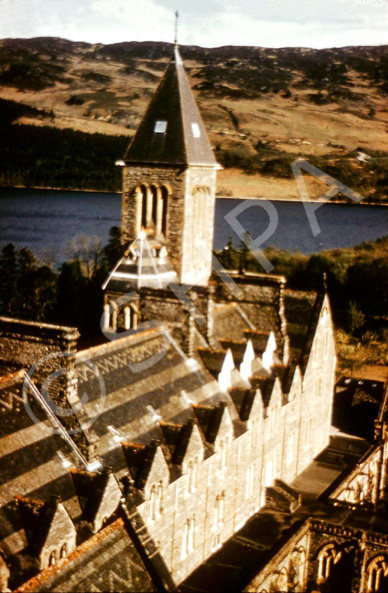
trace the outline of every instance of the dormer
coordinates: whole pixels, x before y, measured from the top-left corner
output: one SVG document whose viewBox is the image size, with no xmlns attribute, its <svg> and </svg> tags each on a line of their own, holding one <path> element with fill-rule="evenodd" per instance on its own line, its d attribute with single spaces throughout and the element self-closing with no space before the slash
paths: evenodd
<svg viewBox="0 0 388 593">
<path fill-rule="evenodd" d="M 204 446 L 198 428 L 193 419 L 189 419 L 186 423 L 182 424 L 166 422 L 160 422 L 160 427 L 171 454 L 171 461 L 178 466 L 187 465 L 188 460 L 195 457 L 202 462 L 204 451 Z"/>
<path fill-rule="evenodd" d="M 232 372 L 235 368 L 235 366 L 231 349 L 227 349 L 224 360 L 222 366 L 221 371 L 218 375 L 218 383 L 220 387 L 221 391 L 226 392 L 232 385 Z"/>
<path fill-rule="evenodd" d="M 290 369 L 290 373 L 292 373 L 290 380 L 290 386 L 288 392 L 288 400 L 291 402 L 296 398 L 302 394 L 303 379 L 302 374 L 299 366 L 297 366 L 292 369 Z"/>
<path fill-rule="evenodd" d="M 158 446 L 158 441 L 152 440 L 150 444 L 145 445 L 140 443 L 126 442 L 124 441 L 121 443 L 128 468 L 135 487 L 139 490 L 144 490 Z"/>
<path fill-rule="evenodd" d="M 253 365 L 255 358 L 255 352 L 253 347 L 252 340 L 249 339 L 246 345 L 246 348 L 244 354 L 243 359 L 240 365 L 240 375 L 244 381 L 248 381 L 250 376 L 252 376 L 253 372 Z"/>
<path fill-rule="evenodd" d="M 193 409 L 198 421 L 200 427 L 206 441 L 210 444 L 214 444 L 215 441 L 218 434 L 226 406 L 226 402 L 219 402 L 219 405 L 214 405 L 194 404 Z"/>
<path fill-rule="evenodd" d="M 88 472 L 80 470 L 71 470 L 71 473 L 76 491 L 83 511 L 83 517 L 91 526 L 93 533 L 98 532 L 115 512 L 117 510 L 122 494 L 115 477 L 109 467 L 99 472 Z"/>
<path fill-rule="evenodd" d="M 214 442 L 214 447 L 216 451 L 222 449 L 228 450 L 230 446 L 231 442 L 233 438 L 233 424 L 229 409 L 226 405 L 225 405 L 217 433 Z"/>
<path fill-rule="evenodd" d="M 229 389 L 229 394 L 232 399 L 237 412 L 239 416 L 240 420 L 245 421 L 249 418 L 255 398 L 256 394 L 256 389 L 239 386 L 235 386 Z"/>
<path fill-rule="evenodd" d="M 17 496 L 18 507 L 20 512 L 31 552 L 36 558 L 41 570 L 57 563 L 59 559 L 66 556 L 76 548 L 76 530 L 73 523 L 64 506 L 60 501 L 59 497 L 53 496 L 46 502 L 39 499 L 35 499 Z"/>
<path fill-rule="evenodd" d="M 163 512 L 165 493 L 170 480 L 170 474 L 168 466 L 161 447 L 159 443 L 155 450 L 155 451 L 144 486 L 144 496 L 149 505 L 149 519 L 152 520 L 157 519 Z"/>
<path fill-rule="evenodd" d="M 275 363 L 274 354 L 277 348 L 275 336 L 272 330 L 269 335 L 267 343 L 266 348 L 262 356 L 262 361 L 264 368 L 268 371 L 270 371 L 272 367 Z"/>
<path fill-rule="evenodd" d="M 170 449 L 172 460 L 179 465 L 181 471 L 187 482 L 186 489 L 187 494 L 193 493 L 196 489 L 198 484 L 198 476 L 201 464 L 204 458 L 205 448 L 198 426 L 191 418 L 187 423 L 182 425 L 170 423 L 160 423 L 161 428 Z"/>
<path fill-rule="evenodd" d="M 283 395 L 280 378 L 276 377 L 273 384 L 270 396 L 268 403 L 268 409 L 277 413 L 282 408 L 283 402 Z"/>
</svg>

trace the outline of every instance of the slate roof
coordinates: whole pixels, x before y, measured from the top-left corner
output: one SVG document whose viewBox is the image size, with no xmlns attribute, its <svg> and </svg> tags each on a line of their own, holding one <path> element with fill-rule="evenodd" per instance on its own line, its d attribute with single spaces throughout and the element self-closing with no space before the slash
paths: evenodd
<svg viewBox="0 0 388 593">
<path fill-rule="evenodd" d="M 35 515 L 42 518 L 41 513 L 47 511 L 45 518 L 49 521 L 49 514 L 56 506 L 50 504 L 44 509 L 44 501 L 48 502 L 51 496 L 59 496 L 73 521 L 77 522 L 81 514 L 81 510 L 68 469 L 67 462 L 76 464 L 71 449 L 61 436 L 55 433 L 51 424 L 35 403 L 29 400 L 30 411 L 36 419 L 31 418 L 23 401 L 23 388 L 24 371 L 0 379 L 0 387 L 0 542 L 1 549 L 9 557 L 13 557 L 14 564 L 11 578 L 19 577 L 28 564 L 33 571 L 37 569 L 28 558 L 15 555 L 26 549 L 28 543 L 24 529 L 25 525 L 16 498 L 17 496 L 31 498 L 23 506 L 25 511 L 29 506 L 31 518 Z M 19 582 L 13 581 L 10 586 L 17 586 Z M 22 571 L 19 562 L 25 563 Z"/>
<path fill-rule="evenodd" d="M 177 46 L 172 58 L 158 87 L 139 127 L 124 157 L 125 163 L 142 163 L 180 165 L 202 165 L 218 167 L 197 106 L 185 74 L 183 65 Z"/>
<path fill-rule="evenodd" d="M 89 430 L 97 436 L 97 452 L 104 466 L 110 466 L 119 478 L 128 470 L 128 457 L 137 457 L 128 447 L 131 443 L 136 443 L 138 457 L 151 455 L 142 446 L 151 444 L 153 439 L 172 445 L 166 437 L 166 425 L 161 429 L 159 421 L 184 425 L 194 417 L 192 404 L 216 405 L 225 400 L 233 409 L 233 404 L 226 394 L 221 393 L 217 382 L 198 362 L 185 356 L 163 326 L 158 326 L 79 353 L 78 360 L 79 389 L 89 400 L 83 410 L 93 422 Z M 101 393 L 101 383 L 91 376 L 90 364 L 100 371 L 105 393 Z M 133 466 L 131 472 L 136 481 L 145 481 Z M 113 427 L 121 437 L 115 439 L 109 427 Z M 177 457 L 181 457 L 183 451 L 181 446 L 177 452 Z M 232 416 L 237 419 L 237 412 L 231 408 Z M 82 365 L 85 358 L 89 364 Z"/>
<path fill-rule="evenodd" d="M 48 568 L 18 589 L 18 593 L 26 593 L 30 591 L 68 591 L 77 592 L 134 591 L 144 592 L 157 590 L 123 524 L 123 519 L 119 519 L 79 546 L 67 557 L 62 559 L 54 566 Z"/>
<path fill-rule="evenodd" d="M 385 393 L 384 387 L 384 383 L 379 381 L 342 376 L 337 382 L 335 388 L 333 416 L 333 424 L 345 432 L 363 437 L 372 441 L 374 436 L 374 425 L 379 416 L 380 409 L 382 410 Z"/>
<path fill-rule="evenodd" d="M 213 311 L 214 316 L 213 325 L 213 330 L 215 338 L 225 338 L 233 336 L 233 339 L 238 340 L 244 339 L 245 335 L 245 330 L 253 326 L 249 323 L 240 306 L 236 303 L 225 303 L 221 304 L 215 304 Z"/>
<path fill-rule="evenodd" d="M 304 291 L 298 291 L 286 289 L 284 292 L 284 303 L 287 326 L 287 334 L 289 338 L 290 354 L 290 359 L 301 364 L 304 371 L 306 360 L 306 356 L 309 352 L 309 347 L 311 344 L 306 344 L 314 334 L 318 318 L 323 302 L 324 293 L 317 295 L 316 293 Z M 303 356 L 304 360 L 300 360 Z"/>
</svg>

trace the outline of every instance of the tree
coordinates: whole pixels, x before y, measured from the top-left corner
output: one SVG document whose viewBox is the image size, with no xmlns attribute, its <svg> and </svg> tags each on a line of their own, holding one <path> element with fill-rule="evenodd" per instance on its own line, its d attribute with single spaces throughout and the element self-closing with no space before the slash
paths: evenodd
<svg viewBox="0 0 388 593">
<path fill-rule="evenodd" d="M 348 320 L 349 331 L 351 335 L 356 337 L 360 335 L 365 326 L 366 317 L 364 313 L 358 308 L 357 304 L 353 301 L 349 303 Z"/>
<path fill-rule="evenodd" d="M 79 262 L 82 273 L 86 278 L 90 279 L 93 277 L 97 270 L 101 254 L 100 238 L 97 236 L 91 237 L 87 235 L 79 235 L 69 241 L 68 241 L 65 247 L 65 251 L 71 260 L 75 260 Z"/>
<path fill-rule="evenodd" d="M 122 257 L 123 253 L 123 246 L 121 242 L 121 231 L 120 227 L 114 226 L 110 228 L 109 235 L 109 240 L 106 246 L 102 249 L 101 260 L 101 268 L 104 273 L 108 273 L 114 267 L 118 260 Z"/>
<path fill-rule="evenodd" d="M 17 288 L 18 268 L 17 257 L 17 253 L 13 244 L 9 243 L 2 250 L 0 258 L 0 313 L 4 315 L 12 315 L 18 299 Z"/>
</svg>

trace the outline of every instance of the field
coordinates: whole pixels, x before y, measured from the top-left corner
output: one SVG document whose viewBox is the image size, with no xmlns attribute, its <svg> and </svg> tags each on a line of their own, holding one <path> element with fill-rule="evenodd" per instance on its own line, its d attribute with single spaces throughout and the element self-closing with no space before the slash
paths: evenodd
<svg viewBox="0 0 388 593">
<path fill-rule="evenodd" d="M 311 50 L 304 48 L 269 49 L 257 47 L 226 47 L 210 49 L 189 46 L 180 48 L 185 66 L 218 159 L 226 170 L 220 174 L 218 194 L 224 195 L 293 199 L 298 197 L 290 165 L 297 157 L 308 160 L 340 181 L 358 191 L 370 202 L 388 202 L 388 112 L 386 99 L 388 90 L 388 46 Z M 99 134 L 130 139 L 135 131 L 172 53 L 172 46 L 164 43 L 125 43 L 110 45 L 79 43 L 53 38 L 39 38 L 28 40 L 0 40 L 0 94 L 5 112 L 17 107 L 16 114 L 6 124 L 23 126 L 27 141 L 32 126 L 44 129 L 73 130 L 87 134 Z M 322 193 L 323 185 L 312 179 L 311 193 L 314 198 Z M 0 165 L 0 183 L 7 184 L 7 178 Z M 118 156 L 114 153 L 110 166 Z M 8 160 L 8 167 L 16 166 Z"/>
</svg>

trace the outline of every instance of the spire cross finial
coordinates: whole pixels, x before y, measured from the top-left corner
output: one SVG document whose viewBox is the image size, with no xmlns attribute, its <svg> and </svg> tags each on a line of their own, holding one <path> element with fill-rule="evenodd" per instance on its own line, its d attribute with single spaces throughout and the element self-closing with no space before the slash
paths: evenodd
<svg viewBox="0 0 388 593">
<path fill-rule="evenodd" d="M 178 23 L 179 15 L 178 11 L 175 11 L 175 36 L 174 43 L 176 47 L 177 45 L 177 41 L 178 27 Z"/>
</svg>

